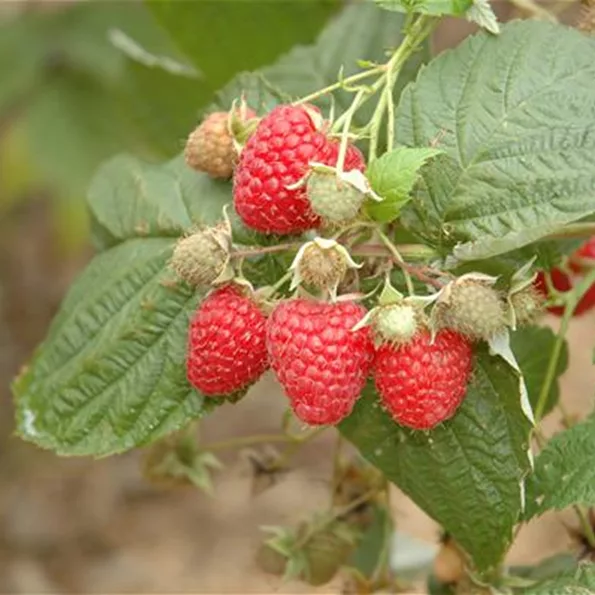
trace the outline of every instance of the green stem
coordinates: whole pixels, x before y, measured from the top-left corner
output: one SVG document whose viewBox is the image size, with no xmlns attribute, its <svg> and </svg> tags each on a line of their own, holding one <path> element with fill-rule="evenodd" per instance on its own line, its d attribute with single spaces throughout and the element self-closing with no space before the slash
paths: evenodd
<svg viewBox="0 0 595 595">
<path fill-rule="evenodd" d="M 546 371 L 545 379 L 542 385 L 535 411 L 536 422 L 540 420 L 543 414 L 547 401 L 550 390 L 555 378 L 558 363 L 561 353 L 566 333 L 567 333 L 570 321 L 579 302 L 583 296 L 595 281 L 595 269 L 589 272 L 573 290 L 567 294 L 566 301 L 566 306 L 561 321 L 560 326 L 550 357 Z"/>
<path fill-rule="evenodd" d="M 298 251 L 302 244 L 298 242 L 293 243 L 288 243 L 269 246 L 265 246 L 242 248 L 238 249 L 234 248 L 231 254 L 232 258 L 248 258 L 252 256 L 257 256 L 261 255 L 287 251 Z"/>
<path fill-rule="evenodd" d="M 403 272 L 408 293 L 411 295 L 414 295 L 414 288 L 412 280 L 405 262 L 403 258 L 396 247 L 384 233 L 378 228 L 377 233 L 382 242 L 383 242 L 398 264 Z"/>
<path fill-rule="evenodd" d="M 586 222 L 582 223 L 577 223 L 565 225 L 563 228 L 546 236 L 546 239 L 555 239 L 578 238 L 589 237 L 595 234 L 595 223 L 591 222 Z"/>
<path fill-rule="evenodd" d="M 360 89 L 357 93 L 351 105 L 345 114 L 337 162 L 336 167 L 339 172 L 342 172 L 343 170 L 349 137 L 349 132 L 352 120 L 355 113 L 362 101 L 366 92 L 366 89 Z"/>
<path fill-rule="evenodd" d="M 585 537 L 591 548 L 595 549 L 595 533 L 593 528 L 583 508 L 579 505 L 574 505 L 573 507 L 578 518 Z"/>
<path fill-rule="evenodd" d="M 347 85 L 353 84 L 377 74 L 381 74 L 385 69 L 385 65 L 383 64 L 356 74 L 338 81 L 335 83 L 301 98 L 293 103 L 293 105 L 297 105 L 309 102 L 322 96 L 330 93 L 336 90 L 343 88 Z"/>
<path fill-rule="evenodd" d="M 376 157 L 378 147 L 379 133 L 386 109 L 389 108 L 389 114 L 393 114 L 387 123 L 389 134 L 387 141 L 392 145 L 394 141 L 394 119 L 393 90 L 394 85 L 398 79 L 402 67 L 413 53 L 429 35 L 437 23 L 437 19 L 422 15 L 409 27 L 401 44 L 386 65 L 386 76 L 375 83 L 373 87 L 385 85 L 384 92 L 380 98 L 369 124 L 370 132 L 369 163 L 373 161 Z"/>
<path fill-rule="evenodd" d="M 314 534 L 332 523 L 339 518 L 348 514 L 363 504 L 371 500 L 378 492 L 377 487 L 366 492 L 343 507 L 336 509 L 323 522 L 304 535 L 301 539 L 298 540 L 295 546 L 296 549 L 301 548 L 308 543 Z"/>
<path fill-rule="evenodd" d="M 341 454 L 343 443 L 343 438 L 341 433 L 337 431 L 337 438 L 334 451 L 333 458 L 332 483 L 331 490 L 331 506 L 333 505 L 341 480 L 341 469 L 342 471 L 341 462 Z"/>
<path fill-rule="evenodd" d="M 272 294 L 273 296 L 286 282 L 290 280 L 293 275 L 293 271 L 288 271 L 273 285 L 270 287 Z"/>
<path fill-rule="evenodd" d="M 387 77 L 384 93 L 386 98 L 387 110 L 387 146 L 386 148 L 388 153 L 394 149 L 395 132 L 395 108 L 393 98 L 394 74 L 391 70 L 387 73 Z"/>
</svg>

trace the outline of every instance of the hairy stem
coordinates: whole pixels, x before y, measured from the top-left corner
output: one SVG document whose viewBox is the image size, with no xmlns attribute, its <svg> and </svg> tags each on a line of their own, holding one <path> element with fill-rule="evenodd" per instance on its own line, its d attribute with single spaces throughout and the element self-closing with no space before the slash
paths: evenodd
<svg viewBox="0 0 595 595">
<path fill-rule="evenodd" d="M 377 233 L 381 240 L 387 248 L 394 259 L 402 270 L 405 278 L 405 281 L 409 295 L 414 295 L 414 288 L 412 280 L 409 272 L 407 269 L 406 264 L 403 258 L 396 247 L 384 233 L 378 228 Z"/>
<path fill-rule="evenodd" d="M 336 167 L 339 172 L 343 171 L 348 142 L 350 126 L 354 115 L 365 95 L 366 91 L 365 89 L 360 89 L 356 95 L 351 105 L 345 114 L 342 131 L 339 152 Z"/>
<path fill-rule="evenodd" d="M 297 105 L 309 102 L 327 94 L 375 75 L 382 74 L 387 67 L 383 64 L 342 79 L 326 87 L 299 99 L 292 104 Z"/>
<path fill-rule="evenodd" d="M 404 39 L 389 61 L 386 66 L 386 76 L 375 83 L 375 87 L 384 84 L 384 91 L 379 100 L 368 126 L 370 130 L 370 140 L 368 161 L 372 162 L 376 158 L 381 124 L 385 115 L 385 111 L 389 108 L 389 116 L 387 124 L 388 136 L 387 141 L 390 145 L 394 144 L 394 118 L 393 89 L 403 66 L 410 57 L 430 34 L 438 20 L 422 15 L 408 27 Z"/>
<path fill-rule="evenodd" d="M 297 251 L 302 244 L 298 242 L 293 243 L 288 243 L 275 245 L 271 246 L 243 247 L 239 249 L 234 248 L 231 254 L 232 257 L 237 258 L 248 258 L 252 256 L 257 256 L 265 254 L 269 254 L 288 251 Z"/>
</svg>

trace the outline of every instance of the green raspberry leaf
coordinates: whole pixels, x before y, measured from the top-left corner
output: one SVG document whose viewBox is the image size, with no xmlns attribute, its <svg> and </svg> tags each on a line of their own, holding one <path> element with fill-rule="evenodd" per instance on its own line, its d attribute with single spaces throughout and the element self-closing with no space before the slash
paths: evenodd
<svg viewBox="0 0 595 595">
<path fill-rule="evenodd" d="M 474 0 L 474 1 L 466 14 L 467 20 L 468 20 L 477 24 L 482 28 L 495 35 L 500 34 L 500 27 L 495 14 L 490 4 L 489 0 Z"/>
<path fill-rule="evenodd" d="M 559 574 L 556 577 L 547 579 L 529 587 L 518 591 L 524 595 L 592 595 L 595 591 L 595 563 L 580 562 L 575 568 Z"/>
<path fill-rule="evenodd" d="M 527 506 L 525 517 L 528 520 L 549 510 L 561 510 L 574 504 L 595 505 L 595 466 L 593 462 L 595 458 L 595 415 L 591 415 L 587 420 L 554 436 L 536 458 L 534 473 L 527 479 Z"/>
<path fill-rule="evenodd" d="M 497 566 L 512 540 L 512 531 L 522 508 L 522 481 L 529 469 L 528 449 L 530 424 L 521 410 L 518 377 L 502 359 L 490 356 L 482 347 L 477 354 L 472 380 L 465 400 L 455 417 L 429 432 L 415 431 L 399 426 L 380 408 L 374 389 L 370 386 L 356 406 L 354 413 L 340 425 L 340 430 L 360 451 L 367 460 L 375 465 L 419 506 L 445 528 L 472 557 L 478 569 L 485 570 Z"/>
<path fill-rule="evenodd" d="M 511 348 L 516 357 L 524 377 L 532 410 L 536 411 L 541 389 L 545 380 L 550 357 L 556 338 L 555 333 L 548 327 L 525 327 L 511 333 Z M 556 367 L 554 379 L 547 397 L 543 415 L 547 414 L 554 408 L 558 401 L 560 392 L 558 380 L 568 367 L 568 343 L 564 341 Z"/>
<path fill-rule="evenodd" d="M 188 287 L 175 281 L 166 266 L 174 243 L 170 238 L 132 239 L 97 256 L 72 286 L 45 340 L 14 385 L 19 433 L 22 438 L 62 455 L 109 455 L 151 442 L 181 427 L 207 411 L 204 398 L 187 383 L 185 372 L 185 357 L 188 320 L 198 301 L 198 296 Z"/>
<path fill-rule="evenodd" d="M 436 143 L 448 153 L 448 159 L 436 158 L 422 172 L 424 183 L 404 211 L 404 223 L 413 231 L 427 238 L 445 254 L 452 252 L 460 260 L 478 260 L 502 254 L 532 243 L 570 223 L 595 213 L 595 162 L 592 158 L 595 142 L 592 126 L 595 110 L 591 89 L 595 73 L 595 40 L 563 26 L 534 21 L 516 21 L 506 25 L 499 36 L 482 33 L 469 38 L 455 49 L 442 54 L 421 72 L 416 82 L 403 92 L 397 113 L 395 134 L 401 143 L 415 148 Z"/>
<path fill-rule="evenodd" d="M 473 0 L 375 0 L 376 4 L 381 8 L 386 10 L 407 13 L 417 13 L 435 16 L 447 15 L 456 16 L 462 16 L 473 5 Z"/>
<path fill-rule="evenodd" d="M 373 189 L 383 200 L 379 202 L 371 202 L 366 205 L 366 213 L 375 220 L 384 223 L 392 221 L 397 218 L 402 208 L 411 198 L 411 192 L 419 176 L 419 171 L 428 160 L 442 153 L 441 149 L 425 148 L 415 148 L 399 147 L 389 152 L 384 154 L 378 159 L 371 163 L 367 170 L 366 174 Z"/>
<path fill-rule="evenodd" d="M 231 202 L 231 183 L 214 180 L 205 174 L 196 172 L 186 166 L 181 156 L 163 165 L 153 165 L 127 155 L 121 155 L 110 160 L 99 169 L 92 182 L 88 195 L 88 204 L 92 223 L 93 237 L 98 248 L 106 248 L 131 238 L 162 237 L 178 237 L 194 225 L 215 223 L 223 218 L 223 206 Z"/>
<path fill-rule="evenodd" d="M 180 2 L 176 0 L 146 0 L 146 4 L 182 51 L 193 61 L 213 90 L 225 84 L 239 71 L 259 68 L 274 61 L 279 55 L 290 50 L 294 45 L 311 43 L 324 25 L 340 6 L 338 0 L 304 2 L 296 0 L 281 2 L 272 2 L 265 0 L 254 2 Z M 216 49 L 213 48 L 213 39 L 218 41 Z"/>
</svg>

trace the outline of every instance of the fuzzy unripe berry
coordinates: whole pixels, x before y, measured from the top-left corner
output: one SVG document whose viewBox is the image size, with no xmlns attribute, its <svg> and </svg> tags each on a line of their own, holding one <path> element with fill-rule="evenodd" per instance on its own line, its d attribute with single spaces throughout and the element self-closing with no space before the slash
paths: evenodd
<svg viewBox="0 0 595 595">
<path fill-rule="evenodd" d="M 342 224 L 354 220 L 358 215 L 365 198 L 364 194 L 346 181 L 340 179 L 332 173 L 313 171 L 308 179 L 306 192 L 313 212 L 319 216 L 328 224 Z"/>
<path fill-rule="evenodd" d="M 391 304 L 393 305 L 382 306 L 375 312 L 373 324 L 376 335 L 379 340 L 400 344 L 409 342 L 418 330 L 418 326 L 419 312 L 412 306 L 408 304 Z"/>
<path fill-rule="evenodd" d="M 207 116 L 204 120 L 190 135 L 187 141 L 184 154 L 186 162 L 193 169 L 204 172 L 215 178 L 228 179 L 232 176 L 237 155 L 231 130 L 232 123 L 229 118 L 243 122 L 255 116 L 254 111 L 247 109 L 238 109 L 232 113 L 226 112 L 214 112 Z"/>
<path fill-rule="evenodd" d="M 180 239 L 176 245 L 171 259 L 170 265 L 177 275 L 193 286 L 209 285 L 219 278 L 226 269 L 229 259 L 229 244 L 230 240 L 226 226 L 221 225 L 213 228 L 205 228 Z"/>
<path fill-rule="evenodd" d="M 450 328 L 462 334 L 472 340 L 488 340 L 505 328 L 507 319 L 505 304 L 499 292 L 493 288 L 491 282 L 472 278 L 461 278 L 447 286 L 444 296 L 438 302 L 436 306 L 436 318 L 439 328 Z"/>
<path fill-rule="evenodd" d="M 324 249 L 314 243 L 310 243 L 305 249 L 301 259 L 298 265 L 299 274 L 303 282 L 308 285 L 323 289 L 332 287 L 339 284 L 346 272 L 348 267 L 347 262 L 344 257 L 339 251 L 332 249 Z"/>
</svg>

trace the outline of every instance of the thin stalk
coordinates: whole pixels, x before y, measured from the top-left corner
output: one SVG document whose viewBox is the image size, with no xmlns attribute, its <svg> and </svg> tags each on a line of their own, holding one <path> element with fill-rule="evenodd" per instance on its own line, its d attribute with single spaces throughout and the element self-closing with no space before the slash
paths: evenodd
<svg viewBox="0 0 595 595">
<path fill-rule="evenodd" d="M 574 505 L 573 507 L 578 518 L 585 537 L 591 548 L 595 549 L 595 533 L 591 524 L 583 508 L 579 505 Z"/>
<path fill-rule="evenodd" d="M 269 246 L 264 246 L 234 249 L 231 254 L 232 257 L 237 258 L 248 258 L 252 256 L 257 256 L 261 255 L 287 251 L 297 251 L 301 247 L 301 243 L 296 242 L 294 243 L 288 243 Z"/>
<path fill-rule="evenodd" d="M 414 288 L 412 280 L 408 270 L 404 266 L 406 264 L 403 258 L 396 247 L 384 233 L 379 228 L 377 231 L 378 236 L 385 245 L 395 260 L 402 270 L 405 278 L 405 281 L 409 295 L 414 295 Z"/>
<path fill-rule="evenodd" d="M 373 115 L 369 123 L 370 133 L 369 162 L 373 161 L 376 157 L 378 145 L 380 127 L 387 109 L 393 114 L 393 118 L 387 123 L 390 129 L 388 142 L 394 143 L 394 123 L 393 88 L 400 74 L 401 69 L 407 60 L 431 32 L 438 20 L 425 16 L 420 16 L 409 28 L 404 39 L 387 64 L 386 76 L 378 82 L 385 84 L 385 90 L 379 100 Z"/>
<path fill-rule="evenodd" d="M 573 314 L 581 298 L 595 281 L 595 269 L 589 272 L 576 287 L 573 291 L 568 294 L 566 305 L 561 321 L 560 326 L 550 357 L 546 371 L 546 375 L 542 385 L 535 411 L 535 417 L 538 422 L 540 420 L 544 412 L 550 390 L 555 378 L 556 370 L 561 353 L 565 337 Z"/>
<path fill-rule="evenodd" d="M 344 119 L 339 151 L 336 167 L 339 172 L 342 172 L 343 170 L 348 143 L 350 126 L 354 115 L 360 104 L 366 92 L 366 89 L 360 89 L 356 95 L 351 105 L 347 111 Z"/>
<path fill-rule="evenodd" d="M 349 250 L 353 256 L 376 256 L 391 255 L 393 259 L 401 269 L 425 284 L 441 289 L 444 285 L 440 280 L 430 277 L 428 273 L 435 274 L 444 274 L 426 266 L 418 266 L 407 263 L 402 260 L 398 260 L 385 246 L 376 246 L 364 244 L 359 246 L 355 246 Z"/>
<path fill-rule="evenodd" d="M 293 105 L 298 105 L 309 102 L 334 91 L 342 88 L 348 85 L 353 84 L 375 75 L 381 74 L 387 66 L 383 64 L 370 69 L 363 71 L 341 80 L 324 88 L 312 93 L 293 102 Z"/>
<path fill-rule="evenodd" d="M 331 491 L 331 507 L 334 503 L 334 499 L 340 484 L 341 479 L 340 475 L 341 471 L 341 455 L 343 443 L 343 438 L 341 433 L 337 431 L 337 437 L 334 450 L 333 457 L 332 482 Z"/>
</svg>

